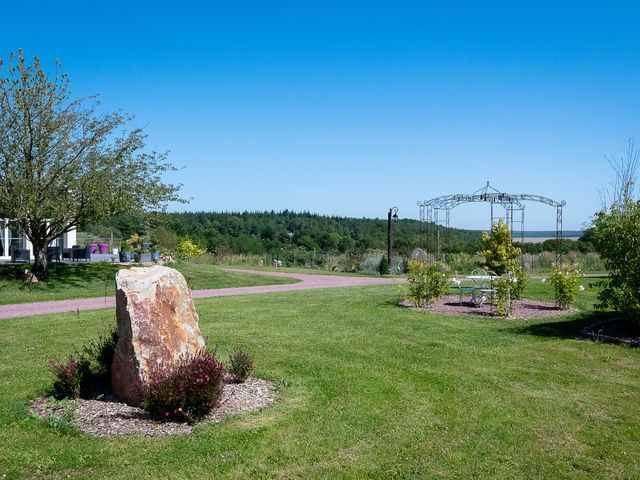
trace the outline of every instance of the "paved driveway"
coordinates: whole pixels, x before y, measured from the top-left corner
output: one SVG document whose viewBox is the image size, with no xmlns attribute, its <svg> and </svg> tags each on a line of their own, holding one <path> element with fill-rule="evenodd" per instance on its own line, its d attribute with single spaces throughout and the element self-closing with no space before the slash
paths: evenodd
<svg viewBox="0 0 640 480">
<path fill-rule="evenodd" d="M 385 284 L 397 282 L 399 279 L 386 278 L 307 274 L 228 269 L 235 272 L 285 277 L 301 280 L 300 283 L 243 287 L 197 290 L 191 291 L 194 299 L 265 293 L 354 286 L 376 284 Z M 71 312 L 115 307 L 115 297 L 99 297 L 91 298 L 38 302 L 24 304 L 0 305 L 0 319 L 65 312 Z"/>
</svg>

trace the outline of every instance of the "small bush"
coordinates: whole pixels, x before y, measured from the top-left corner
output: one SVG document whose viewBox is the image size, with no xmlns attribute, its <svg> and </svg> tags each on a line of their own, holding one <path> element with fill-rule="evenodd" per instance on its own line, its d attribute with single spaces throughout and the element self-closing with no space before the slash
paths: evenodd
<svg viewBox="0 0 640 480">
<path fill-rule="evenodd" d="M 184 238 L 179 241 L 176 251 L 177 255 L 180 259 L 187 260 L 192 260 L 202 256 L 205 252 L 188 238 Z"/>
<path fill-rule="evenodd" d="M 437 264 L 432 264 L 422 261 L 409 262 L 408 285 L 409 290 L 408 299 L 417 307 L 424 308 L 429 306 L 436 300 L 442 296 L 447 292 L 448 286 L 446 275 L 442 270 L 441 266 Z"/>
<path fill-rule="evenodd" d="M 515 266 L 511 271 L 512 277 L 511 287 L 511 291 L 510 295 L 512 300 L 522 299 L 528 282 L 528 278 L 526 274 L 523 269 L 519 266 Z"/>
<path fill-rule="evenodd" d="M 386 256 L 382 256 L 379 266 L 378 270 L 381 276 L 382 275 L 386 275 L 390 273 L 389 270 L 389 264 L 388 260 Z"/>
<path fill-rule="evenodd" d="M 234 349 L 230 355 L 230 360 L 228 369 L 233 377 L 235 382 L 242 383 L 250 376 L 254 368 L 254 358 L 244 347 L 240 346 Z"/>
<path fill-rule="evenodd" d="M 64 363 L 52 359 L 48 361 L 50 370 L 56 377 L 53 386 L 52 394 L 56 399 L 73 398 L 79 398 L 80 396 L 83 379 L 86 378 L 89 368 L 89 362 L 85 359 L 77 359 L 73 356 L 69 356 Z"/>
<path fill-rule="evenodd" d="M 499 220 L 497 224 L 493 222 L 490 235 L 483 233 L 481 243 L 481 253 L 485 260 L 484 266 L 498 275 L 503 275 L 517 268 L 517 260 L 520 255 L 521 250 L 513 245 L 513 241 L 510 230 L 507 225 L 503 220 Z"/>
<path fill-rule="evenodd" d="M 556 294 L 556 306 L 561 309 L 566 309 L 573 305 L 579 288 L 577 279 L 579 272 L 577 269 L 569 269 L 555 268 L 549 277 L 552 284 L 554 285 Z"/>
<path fill-rule="evenodd" d="M 492 307 L 497 315 L 502 316 L 508 316 L 512 313 L 513 309 L 514 290 L 517 288 L 518 278 L 514 275 L 504 275 L 495 281 L 494 281 L 492 286 L 494 291 L 491 297 Z"/>
<path fill-rule="evenodd" d="M 90 362 L 91 373 L 110 382 L 111 372 L 111 367 L 118 338 L 118 332 L 116 327 L 111 332 L 91 342 L 83 348 L 81 354 Z"/>
<path fill-rule="evenodd" d="M 206 416 L 215 406 L 222 392 L 224 367 L 215 357 L 213 353 L 206 350 L 202 350 L 192 357 L 182 359 L 175 365 L 163 368 L 151 373 L 150 377 L 146 383 L 140 386 L 140 393 L 141 405 L 154 419 L 183 421 L 191 423 Z"/>
</svg>

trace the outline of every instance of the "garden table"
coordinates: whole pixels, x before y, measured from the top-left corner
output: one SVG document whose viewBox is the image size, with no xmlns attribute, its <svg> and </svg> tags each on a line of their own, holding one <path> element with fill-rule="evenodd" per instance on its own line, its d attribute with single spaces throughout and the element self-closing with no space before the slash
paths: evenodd
<svg viewBox="0 0 640 480">
<path fill-rule="evenodd" d="M 472 291 L 472 302 L 480 307 L 487 299 L 487 295 L 491 296 L 496 291 L 492 287 L 491 283 L 495 280 L 501 277 L 497 275 L 485 274 L 479 274 L 475 275 L 473 274 L 465 277 L 473 282 L 473 287 L 470 287 L 468 291 Z"/>
</svg>

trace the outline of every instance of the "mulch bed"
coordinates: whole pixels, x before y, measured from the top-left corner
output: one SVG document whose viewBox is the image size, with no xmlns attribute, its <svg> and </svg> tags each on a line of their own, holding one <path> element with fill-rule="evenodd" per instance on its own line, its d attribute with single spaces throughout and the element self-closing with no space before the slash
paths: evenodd
<svg viewBox="0 0 640 480">
<path fill-rule="evenodd" d="M 106 437 L 122 435 L 162 436 L 189 434 L 195 426 L 184 423 L 152 420 L 144 410 L 120 402 L 110 394 L 100 399 L 86 399 L 70 400 L 67 407 L 73 412 L 71 422 L 75 427 L 84 432 L 95 436 Z M 275 403 L 277 399 L 275 384 L 263 380 L 250 378 L 244 383 L 228 383 L 224 385 L 219 407 L 215 409 L 204 419 L 197 424 L 219 422 L 232 415 L 262 408 Z M 45 419 L 50 418 L 60 420 L 66 412 L 60 402 L 51 402 L 46 396 L 32 401 L 29 410 L 31 414 Z"/>
<path fill-rule="evenodd" d="M 451 315 L 498 316 L 491 311 L 491 307 L 488 302 L 478 306 L 472 303 L 468 297 L 463 297 L 461 303 L 459 295 L 446 295 L 435 302 L 429 308 L 420 310 L 430 313 L 435 313 Z M 515 319 L 528 319 L 547 318 L 566 315 L 576 311 L 571 309 L 565 310 L 558 309 L 553 303 L 527 299 L 513 301 L 514 310 L 508 318 Z M 410 308 L 415 308 L 410 302 L 405 300 L 399 305 Z"/>
<path fill-rule="evenodd" d="M 583 338 L 588 338 L 597 341 L 608 343 L 621 344 L 636 348 L 640 346 L 640 326 L 623 320 L 622 318 L 617 317 L 615 318 L 606 319 L 583 328 L 580 334 Z"/>
</svg>

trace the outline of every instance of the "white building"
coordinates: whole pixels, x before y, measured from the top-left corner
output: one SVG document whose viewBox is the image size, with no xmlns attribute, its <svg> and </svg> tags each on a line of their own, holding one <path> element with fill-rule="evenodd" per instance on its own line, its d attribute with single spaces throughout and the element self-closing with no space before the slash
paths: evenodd
<svg viewBox="0 0 640 480">
<path fill-rule="evenodd" d="M 30 259 L 33 259 L 33 249 L 31 244 L 21 231 L 10 228 L 9 223 L 9 219 L 4 218 L 0 218 L 0 260 L 11 260 L 12 254 L 15 250 L 29 250 Z M 59 237 L 50 244 L 50 246 L 57 246 L 61 248 L 69 248 L 76 243 L 76 230 L 74 229 Z"/>
</svg>

